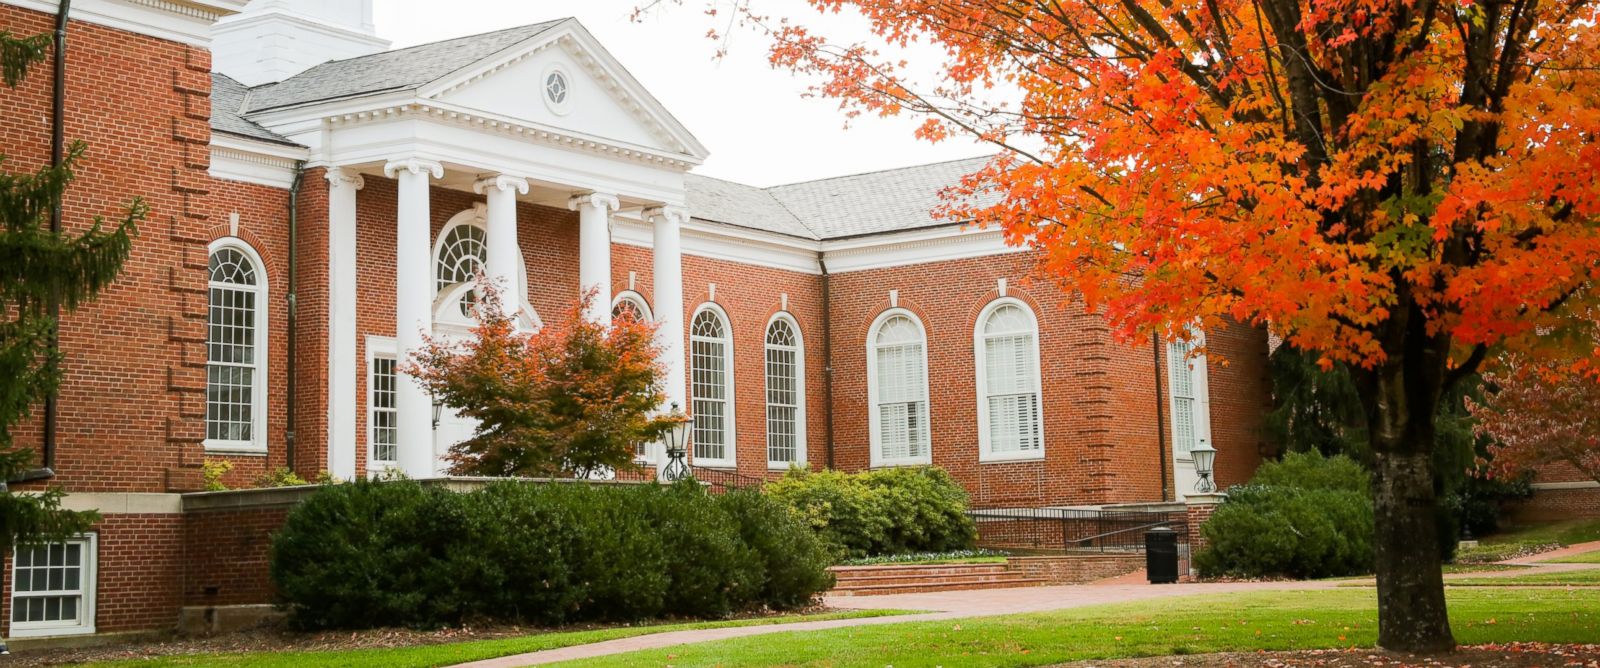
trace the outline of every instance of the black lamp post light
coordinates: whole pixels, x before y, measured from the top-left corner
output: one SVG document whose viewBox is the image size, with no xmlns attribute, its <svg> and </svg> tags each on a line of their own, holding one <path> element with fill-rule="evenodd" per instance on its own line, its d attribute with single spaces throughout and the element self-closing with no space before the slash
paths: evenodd
<svg viewBox="0 0 1600 668">
<path fill-rule="evenodd" d="M 688 440 L 688 428 L 692 419 L 681 411 L 679 404 L 673 402 L 668 417 L 672 422 L 672 426 L 664 433 L 667 463 L 662 472 L 661 476 L 664 481 L 673 482 L 691 477 L 686 460 L 686 448 Z"/>
<path fill-rule="evenodd" d="M 1214 459 L 1217 451 L 1202 439 L 1198 446 L 1193 448 L 1190 452 L 1198 479 L 1195 486 L 1196 491 L 1205 494 L 1215 493 L 1216 488 L 1213 478 L 1213 469 Z"/>
</svg>

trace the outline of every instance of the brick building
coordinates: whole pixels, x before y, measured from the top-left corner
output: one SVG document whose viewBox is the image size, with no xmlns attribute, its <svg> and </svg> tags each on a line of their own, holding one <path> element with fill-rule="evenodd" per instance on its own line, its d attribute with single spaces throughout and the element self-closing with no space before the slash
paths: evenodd
<svg viewBox="0 0 1600 668">
<path fill-rule="evenodd" d="M 231 461 L 234 488 L 275 467 L 347 479 L 393 468 L 419 479 L 441 476 L 443 452 L 471 430 L 395 369 L 425 334 L 465 335 L 477 269 L 520 296 L 508 305 L 527 329 L 568 311 L 587 287 L 607 297 L 587 317 L 633 311 L 660 322 L 672 400 L 693 410 L 693 464 L 765 477 L 795 466 L 846 468 L 933 464 L 951 470 L 981 507 L 1091 506 L 1176 500 L 1195 487 L 1189 447 L 1214 444 L 1220 485 L 1246 480 L 1261 458 L 1260 422 L 1267 402 L 1265 331 L 1236 325 L 1202 333 L 1208 356 L 1189 356 L 1186 344 L 1116 339 L 1102 318 L 1034 272 L 1033 251 L 1004 245 L 1000 233 L 933 218 L 939 191 L 982 163 L 981 158 L 760 189 L 691 173 L 708 153 L 576 20 L 558 20 L 393 51 L 373 33 L 370 0 L 79 0 L 68 27 L 66 135 L 90 145 L 65 207 L 69 227 L 142 195 L 152 206 L 122 278 L 101 297 L 64 320 L 65 378 L 57 412 L 23 427 L 22 443 L 45 451 L 46 474 L 21 486 L 62 485 L 71 508 L 98 509 L 105 519 L 83 540 L 23 551 L 5 568 L 4 631 L 11 638 L 172 628 L 184 609 L 268 603 L 264 543 L 294 494 L 199 495 L 203 461 Z M 51 80 L 47 63 L 15 90 L 1 92 L 0 132 L 11 170 L 36 168 L 48 158 Z M 19 35 L 50 31 L 55 2 L 0 0 L 0 27 Z M 663 459 L 658 447 L 641 455 L 646 468 Z M 54 421 L 56 440 L 43 443 L 45 420 Z"/>
</svg>

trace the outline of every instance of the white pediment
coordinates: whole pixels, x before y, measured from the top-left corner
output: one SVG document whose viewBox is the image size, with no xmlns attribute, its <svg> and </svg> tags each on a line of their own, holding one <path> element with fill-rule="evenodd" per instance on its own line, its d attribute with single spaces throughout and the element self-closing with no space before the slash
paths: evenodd
<svg viewBox="0 0 1600 668">
<path fill-rule="evenodd" d="M 574 19 L 420 89 L 420 96 L 451 106 L 594 138 L 615 145 L 629 145 L 702 159 L 707 155 L 704 147 L 617 63 Z"/>
</svg>

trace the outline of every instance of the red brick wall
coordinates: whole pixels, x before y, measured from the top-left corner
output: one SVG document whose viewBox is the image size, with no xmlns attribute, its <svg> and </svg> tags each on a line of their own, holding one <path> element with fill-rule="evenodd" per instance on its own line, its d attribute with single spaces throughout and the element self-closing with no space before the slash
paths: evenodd
<svg viewBox="0 0 1600 668">
<path fill-rule="evenodd" d="M 97 563 L 96 632 L 101 633 L 171 627 L 175 625 L 182 598 L 180 576 L 184 561 L 183 516 L 178 514 L 121 514 L 105 516 L 92 530 L 98 534 Z M 10 636 L 12 557 L 7 553 L 4 557 L 3 591 L 7 594 L 0 598 L 0 632 Z"/>
<path fill-rule="evenodd" d="M 1513 505 L 1508 511 L 1514 522 L 1540 522 L 1592 517 L 1600 517 L 1600 486 L 1574 489 L 1546 489 L 1536 490 L 1531 498 Z"/>
<path fill-rule="evenodd" d="M 187 554 L 183 571 L 182 604 L 190 606 L 229 605 L 271 603 L 274 595 L 269 569 L 271 535 L 281 528 L 292 505 L 235 509 L 193 511 L 186 514 L 182 541 Z"/>
</svg>

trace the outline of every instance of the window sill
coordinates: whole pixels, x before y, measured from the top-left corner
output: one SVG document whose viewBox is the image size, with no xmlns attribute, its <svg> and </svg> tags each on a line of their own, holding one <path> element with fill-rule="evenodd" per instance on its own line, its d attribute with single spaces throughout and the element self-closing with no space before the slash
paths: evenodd
<svg viewBox="0 0 1600 668">
<path fill-rule="evenodd" d="M 778 471 L 782 472 L 787 471 L 792 467 L 796 467 L 804 469 L 808 469 L 809 465 L 807 461 L 784 462 L 777 462 L 769 461 L 766 468 L 770 471 Z"/>
<path fill-rule="evenodd" d="M 1036 452 L 1010 453 L 981 453 L 979 461 L 980 464 L 998 464 L 1022 462 L 1037 461 L 1042 461 L 1046 458 L 1044 452 L 1041 450 Z"/>
<path fill-rule="evenodd" d="M 694 467 L 732 471 L 736 471 L 737 467 L 735 461 L 731 460 L 692 459 L 687 462 L 690 466 Z"/>
<path fill-rule="evenodd" d="M 921 459 L 883 460 L 871 462 L 870 467 L 875 469 L 880 468 L 915 467 L 918 466 L 932 466 L 931 458 L 923 458 Z"/>
<path fill-rule="evenodd" d="M 43 626 L 31 628 L 13 625 L 8 635 L 12 638 L 40 638 L 63 637 L 86 635 L 91 635 L 95 633 L 94 625 L 82 626 Z"/>
<path fill-rule="evenodd" d="M 209 442 L 204 444 L 204 452 L 208 455 L 252 456 L 265 457 L 268 453 L 266 447 L 245 443 L 213 443 Z"/>
</svg>

